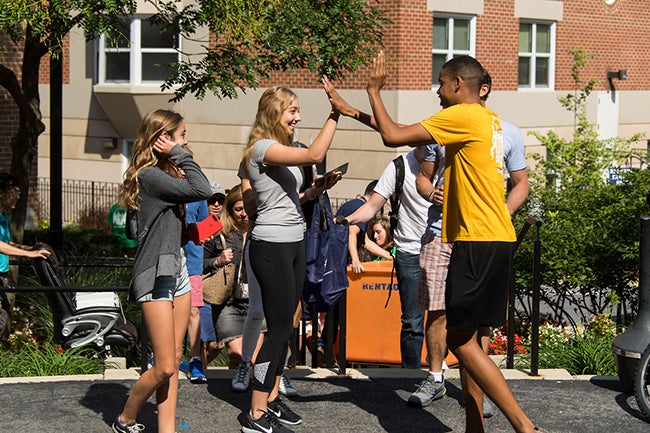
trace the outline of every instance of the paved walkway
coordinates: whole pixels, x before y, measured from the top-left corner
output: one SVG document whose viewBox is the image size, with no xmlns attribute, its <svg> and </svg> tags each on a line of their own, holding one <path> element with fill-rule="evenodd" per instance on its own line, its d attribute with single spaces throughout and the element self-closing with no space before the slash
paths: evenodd
<svg viewBox="0 0 650 433">
<path fill-rule="evenodd" d="M 457 369 L 447 372 L 447 396 L 424 409 L 409 408 L 405 401 L 427 372 L 389 368 L 349 370 L 347 376 L 339 376 L 326 369 L 300 368 L 286 371 L 300 394 L 289 402 L 292 408 L 302 415 L 305 423 L 295 428 L 296 433 L 348 432 L 353 433 L 464 432 L 464 412 L 460 404 L 461 394 Z M 107 371 L 105 375 L 41 378 L 0 379 L 0 432 L 58 433 L 109 432 L 113 417 L 121 408 L 138 374 L 136 369 Z M 541 378 L 532 378 L 520 371 L 502 370 L 517 399 L 534 422 L 552 432 L 581 433 L 649 433 L 650 424 L 644 420 L 633 397 L 619 392 L 618 377 L 573 377 L 563 370 L 540 371 Z M 178 413 L 178 433 L 215 433 L 240 431 L 236 416 L 248 407 L 250 393 L 237 394 L 231 391 L 230 382 L 233 372 L 219 368 L 210 368 L 208 385 L 193 385 L 187 380 L 181 380 Z M 486 422 L 487 432 L 512 432 L 505 417 L 500 412 Z M 139 420 L 147 426 L 146 432 L 156 432 L 154 404 L 145 405 Z"/>
</svg>

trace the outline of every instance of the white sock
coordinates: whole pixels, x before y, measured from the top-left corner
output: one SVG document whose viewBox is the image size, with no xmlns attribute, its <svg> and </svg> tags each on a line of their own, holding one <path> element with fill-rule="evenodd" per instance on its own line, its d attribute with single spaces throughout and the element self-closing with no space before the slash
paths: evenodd
<svg viewBox="0 0 650 433">
<path fill-rule="evenodd" d="M 436 372 L 430 371 L 428 375 L 433 376 L 435 382 L 442 382 L 444 378 L 443 379 L 443 375 L 442 371 L 440 372 Z"/>
</svg>

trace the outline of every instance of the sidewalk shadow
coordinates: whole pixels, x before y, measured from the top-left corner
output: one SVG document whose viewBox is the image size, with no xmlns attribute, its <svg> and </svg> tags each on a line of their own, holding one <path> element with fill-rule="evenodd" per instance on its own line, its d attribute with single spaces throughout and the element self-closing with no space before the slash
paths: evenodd
<svg viewBox="0 0 650 433">
<path fill-rule="evenodd" d="M 340 407 L 346 404 L 352 404 L 377 419 L 383 430 L 389 433 L 401 433 L 405 431 L 425 431 L 435 433 L 449 432 L 453 430 L 427 410 L 407 407 L 407 402 L 399 393 L 407 396 L 415 390 L 417 383 L 410 379 L 375 379 L 361 380 L 344 377 L 321 379 L 300 379 L 306 381 L 314 381 L 328 384 L 337 387 L 348 388 L 344 391 L 293 397 L 292 400 L 299 402 L 315 402 L 330 401 Z M 451 398 L 459 402 L 461 397 L 461 390 L 447 381 L 447 399 Z M 332 423 L 337 423 L 337 408 L 331 407 L 325 411 L 330 413 Z M 321 415 L 327 417 L 328 413 Z"/>
<path fill-rule="evenodd" d="M 606 376 L 595 376 L 588 381 L 596 386 L 620 393 L 615 396 L 615 401 L 619 407 L 632 416 L 640 420 L 648 422 L 648 420 L 636 405 L 635 395 L 624 392 L 622 386 L 618 377 Z M 634 400 L 634 407 L 629 404 L 630 399 Z"/>
<path fill-rule="evenodd" d="M 240 393 L 236 392 L 231 389 L 231 380 L 229 379 L 225 380 L 221 379 L 215 380 L 208 380 L 207 388 L 209 394 L 222 401 L 229 404 L 243 412 L 248 410 L 250 408 L 251 394 L 251 387 L 245 392 Z"/>
<path fill-rule="evenodd" d="M 105 382 L 92 384 L 88 389 L 87 393 L 80 401 L 81 404 L 99 414 L 101 414 L 102 418 L 109 428 L 112 424 L 116 415 L 121 412 L 131 390 L 130 388 L 118 383 Z M 157 417 L 155 413 L 155 405 L 148 401 L 138 415 L 138 422 L 144 424 L 153 431 L 157 431 Z"/>
</svg>

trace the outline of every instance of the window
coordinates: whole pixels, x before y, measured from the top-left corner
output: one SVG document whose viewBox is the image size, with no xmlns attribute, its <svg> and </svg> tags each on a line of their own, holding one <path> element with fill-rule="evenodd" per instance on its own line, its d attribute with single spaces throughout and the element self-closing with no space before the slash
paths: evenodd
<svg viewBox="0 0 650 433">
<path fill-rule="evenodd" d="M 170 72 L 168 65 L 179 61 L 180 57 L 178 42 L 178 35 L 162 31 L 162 27 L 149 21 L 146 17 L 134 17 L 128 22 L 124 22 L 119 31 L 107 36 L 102 36 L 99 41 L 98 60 L 98 80 L 99 84 L 110 83 L 118 83 L 135 85 L 140 84 L 159 84 L 169 76 Z"/>
<path fill-rule="evenodd" d="M 432 87 L 437 88 L 439 72 L 447 61 L 456 56 L 465 55 L 475 56 L 475 44 L 476 22 L 475 16 L 459 15 L 454 16 L 435 16 L 433 24 L 432 75 Z"/>
<path fill-rule="evenodd" d="M 540 89 L 554 89 L 555 48 L 555 23 L 527 22 L 520 22 L 519 41 L 518 83 L 519 88 Z"/>
</svg>

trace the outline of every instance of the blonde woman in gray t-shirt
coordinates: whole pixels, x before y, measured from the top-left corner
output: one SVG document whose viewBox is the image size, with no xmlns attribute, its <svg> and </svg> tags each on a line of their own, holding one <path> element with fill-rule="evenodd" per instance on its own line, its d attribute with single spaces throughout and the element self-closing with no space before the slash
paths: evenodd
<svg viewBox="0 0 650 433">
<path fill-rule="evenodd" d="M 295 93 L 285 87 L 274 87 L 266 90 L 260 98 L 256 117 L 242 161 L 243 175 L 248 178 L 256 197 L 256 214 L 251 223 L 249 252 L 252 271 L 259 282 L 268 330 L 255 362 L 253 378 L 253 388 L 250 411 L 240 414 L 239 419 L 244 433 L 261 432 L 287 433 L 292 431 L 284 425 L 298 425 L 303 420 L 278 398 L 278 388 L 293 326 L 293 315 L 299 302 L 305 275 L 305 253 L 303 244 L 305 223 L 301 209 L 299 189 L 303 181 L 301 166 L 311 165 L 322 161 L 332 141 L 340 114 L 333 110 L 318 135 L 309 148 L 295 147 L 293 138 L 295 127 L 301 119 L 299 102 Z"/>
</svg>

